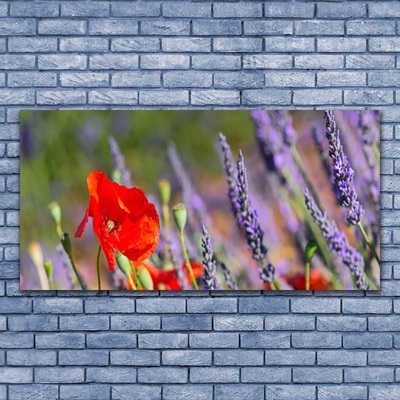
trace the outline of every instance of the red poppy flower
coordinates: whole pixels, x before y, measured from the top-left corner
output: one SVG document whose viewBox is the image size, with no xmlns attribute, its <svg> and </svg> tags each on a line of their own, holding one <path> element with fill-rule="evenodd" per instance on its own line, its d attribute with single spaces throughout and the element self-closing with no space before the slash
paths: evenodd
<svg viewBox="0 0 400 400">
<path fill-rule="evenodd" d="M 329 290 L 329 280 L 317 269 L 310 269 L 310 290 Z M 284 276 L 284 279 L 291 285 L 292 285 L 295 290 L 305 290 L 306 286 L 306 278 L 305 274 L 300 274 L 290 277 Z"/>
<path fill-rule="evenodd" d="M 134 262 L 133 264 L 136 271 L 139 266 L 144 266 L 149 272 L 153 282 L 154 290 L 164 289 L 167 290 L 181 290 L 182 288 L 179 281 L 175 270 L 165 270 L 159 269 L 154 266 L 145 260 L 144 262 Z M 193 273 L 196 279 L 200 277 L 203 273 L 203 268 L 202 264 L 191 262 Z M 186 264 L 183 264 L 182 267 L 186 275 L 187 283 L 190 283 L 191 281 L 190 275 L 187 269 Z M 128 279 L 127 283 L 128 289 L 133 290 Z M 133 280 L 133 275 L 131 272 L 131 276 Z"/>
<path fill-rule="evenodd" d="M 158 244 L 160 231 L 158 215 L 153 204 L 149 203 L 143 191 L 137 188 L 127 188 L 109 180 L 102 171 L 92 171 L 87 179 L 87 183 L 90 196 L 89 204 L 84 217 L 75 234 L 76 239 L 81 237 L 85 229 L 89 216 L 93 218 L 93 229 L 100 242 L 103 251 L 107 259 L 109 270 L 113 272 L 116 262 L 114 248 L 133 261 L 142 261 L 151 256 Z"/>
</svg>

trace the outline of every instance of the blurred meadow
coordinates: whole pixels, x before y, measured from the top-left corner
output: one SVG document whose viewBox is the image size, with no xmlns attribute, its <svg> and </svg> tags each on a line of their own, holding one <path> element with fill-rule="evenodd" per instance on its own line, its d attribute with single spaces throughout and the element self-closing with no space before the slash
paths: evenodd
<svg viewBox="0 0 400 400">
<path fill-rule="evenodd" d="M 201 265 L 204 260 L 201 245 L 202 236 L 201 225 L 206 225 L 216 256 L 216 275 L 223 289 L 230 289 L 219 262 L 227 266 L 239 289 L 271 289 L 270 283 L 259 281 L 259 264 L 254 258 L 232 212 L 227 193 L 228 189 L 218 134 L 223 132 L 235 158 L 241 149 L 246 164 L 251 206 L 256 210 L 269 262 L 274 266 L 280 289 L 294 290 L 305 289 L 305 248 L 314 238 L 314 232 L 307 223 L 303 198 L 295 197 L 277 173 L 266 168 L 255 134 L 255 123 L 247 110 L 207 111 L 127 111 L 43 110 L 45 111 L 21 111 L 21 195 L 20 199 L 21 290 L 45 290 L 34 256 L 51 260 L 54 288 L 59 290 L 76 288 L 67 256 L 60 245 L 60 239 L 48 208 L 51 201 L 60 204 L 62 230 L 69 233 L 75 265 L 88 289 L 97 289 L 96 259 L 99 245 L 90 219 L 82 238 L 75 239 L 74 234 L 85 213 L 89 199 L 86 177 L 93 171 L 104 171 L 108 178 L 112 179 L 115 168 L 108 137 L 114 138 L 125 160 L 133 185 L 143 190 L 150 202 L 155 204 L 161 223 L 160 243 L 150 261 L 157 268 L 163 269 L 163 231 L 162 208 L 158 190 L 159 181 L 166 178 L 171 186 L 170 206 L 184 201 L 188 214 L 188 227 L 185 232 L 190 262 Z M 346 223 L 345 209 L 338 204 L 337 195 L 332 187 L 332 177 L 324 170 L 323 161 L 313 137 L 313 130 L 320 132 L 328 160 L 328 142 L 325 137 L 326 125 L 323 111 L 292 111 L 285 114 L 291 121 L 294 130 L 296 154 L 301 160 L 301 168 L 296 164 L 286 166 L 301 189 L 307 187 L 318 195 L 318 203 L 346 236 L 350 245 L 360 251 L 371 288 L 378 289 L 380 268 L 356 227 Z M 358 111 L 335 111 L 336 122 L 341 132 L 343 148 L 354 170 L 354 186 L 365 209 L 365 228 L 375 250 L 379 253 L 379 213 L 366 190 L 368 179 L 364 176 L 368 161 L 360 150 L 362 141 Z M 311 261 L 311 290 L 357 289 L 352 275 L 321 238 L 325 251 L 325 257 L 320 246 Z M 100 254 L 101 289 L 128 289 L 120 270 L 117 280 L 108 270 L 105 256 Z M 184 263 L 177 230 L 171 214 L 170 245 L 176 269 Z M 379 122 L 376 114 L 370 125 L 378 134 L 374 144 L 379 151 Z M 174 157 L 183 165 L 174 167 Z M 306 178 L 301 173 L 302 167 L 306 172 Z M 199 285 L 204 288 L 200 276 Z M 192 289 L 190 285 L 181 288 Z"/>
</svg>

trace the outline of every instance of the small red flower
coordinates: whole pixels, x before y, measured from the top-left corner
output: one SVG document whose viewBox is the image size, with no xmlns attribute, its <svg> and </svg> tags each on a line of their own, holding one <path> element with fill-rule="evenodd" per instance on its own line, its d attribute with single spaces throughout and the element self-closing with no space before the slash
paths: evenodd
<svg viewBox="0 0 400 400">
<path fill-rule="evenodd" d="M 165 270 L 159 269 L 154 266 L 145 260 L 144 262 L 134 262 L 133 264 L 136 271 L 139 266 L 144 266 L 149 272 L 153 282 L 154 290 L 158 290 L 162 289 L 169 290 L 181 290 L 182 288 L 179 281 L 175 270 Z M 196 279 L 200 277 L 203 272 L 203 268 L 202 264 L 191 262 L 193 273 Z M 182 267 L 186 276 L 187 282 L 188 283 L 192 282 L 191 281 L 190 275 L 185 263 Z M 128 279 L 127 283 L 128 289 L 133 290 Z M 131 274 L 131 278 L 134 279 L 132 272 Z"/>
<path fill-rule="evenodd" d="M 317 269 L 311 269 L 310 274 L 310 290 L 329 290 L 329 280 Z M 284 276 L 284 278 L 289 284 L 293 286 L 294 290 L 305 290 L 306 286 L 306 278 L 305 274 L 300 274 L 290 277 Z"/>
<path fill-rule="evenodd" d="M 158 244 L 160 231 L 159 219 L 154 205 L 149 203 L 143 191 L 137 188 L 127 188 L 109 180 L 103 171 L 92 171 L 87 179 L 87 183 L 90 197 L 89 204 L 84 217 L 75 234 L 75 238 L 81 237 L 85 229 L 89 216 L 93 218 L 93 229 L 100 242 L 101 247 L 107 259 L 109 270 L 113 272 L 116 262 L 114 248 L 133 261 L 142 261 L 151 256 Z"/>
</svg>

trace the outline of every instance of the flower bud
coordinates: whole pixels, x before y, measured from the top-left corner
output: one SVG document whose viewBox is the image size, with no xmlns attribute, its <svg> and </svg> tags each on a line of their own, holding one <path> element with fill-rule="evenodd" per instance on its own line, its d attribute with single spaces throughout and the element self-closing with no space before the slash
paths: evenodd
<svg viewBox="0 0 400 400">
<path fill-rule="evenodd" d="M 52 277 L 53 271 L 52 261 L 49 259 L 45 259 L 44 263 L 44 267 L 46 271 L 47 276 L 50 278 Z"/>
<path fill-rule="evenodd" d="M 176 224 L 179 230 L 179 231 L 183 231 L 185 227 L 187 220 L 187 212 L 184 204 L 182 203 L 177 203 L 173 208 L 173 213 Z"/>
<path fill-rule="evenodd" d="M 65 232 L 61 234 L 60 239 L 62 245 L 65 251 L 68 255 L 71 255 L 72 248 L 70 239 L 68 233 Z"/>
<path fill-rule="evenodd" d="M 59 202 L 54 201 L 49 204 L 48 207 L 50 214 L 57 227 L 58 234 L 61 235 L 62 232 L 61 227 L 61 209 L 58 203 Z"/>
<path fill-rule="evenodd" d="M 305 253 L 306 262 L 309 263 L 313 257 L 317 250 L 317 246 L 315 242 L 311 241 L 309 241 L 306 246 Z"/>
<path fill-rule="evenodd" d="M 125 275 L 129 277 L 131 273 L 131 268 L 130 263 L 128 258 L 122 254 L 118 252 L 117 254 L 116 252 L 116 258 L 117 264 L 120 269 Z"/>
<path fill-rule="evenodd" d="M 39 243 L 35 241 L 33 241 L 29 243 L 28 248 L 28 252 L 35 266 L 38 268 L 42 267 L 44 262 L 43 259 L 43 255 L 41 247 Z"/>
<path fill-rule="evenodd" d="M 143 287 L 147 290 L 154 290 L 154 286 L 153 281 L 149 272 L 143 265 L 141 265 L 136 269 L 137 276 L 139 280 Z"/>
<path fill-rule="evenodd" d="M 159 193 L 161 200 L 163 205 L 167 205 L 169 203 L 171 195 L 171 187 L 169 181 L 164 179 L 164 180 L 159 181 L 158 185 Z"/>
</svg>

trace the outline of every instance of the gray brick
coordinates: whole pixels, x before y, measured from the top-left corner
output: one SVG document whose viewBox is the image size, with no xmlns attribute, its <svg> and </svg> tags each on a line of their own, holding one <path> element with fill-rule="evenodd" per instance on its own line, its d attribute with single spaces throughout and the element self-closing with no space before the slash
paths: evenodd
<svg viewBox="0 0 400 400">
<path fill-rule="evenodd" d="M 373 71 L 375 72 L 370 72 L 368 75 L 368 82 L 369 86 L 376 87 L 385 87 L 398 86 L 400 83 L 400 71 L 385 71 L 387 72 L 379 71 Z"/>
<path fill-rule="evenodd" d="M 19 19 L 14 17 L 10 25 L 10 21 L 6 19 L 0 20 L 0 36 L 28 35 L 34 35 L 36 31 L 36 19 L 29 19 L 23 18 Z"/>
<path fill-rule="evenodd" d="M 233 313 L 237 311 L 237 300 L 234 298 L 210 298 L 208 299 L 188 299 L 187 304 L 187 311 L 190 313 Z"/>
<path fill-rule="evenodd" d="M 218 350 L 214 352 L 214 365 L 232 366 L 255 365 L 264 365 L 264 355 L 263 351 L 259 350 Z"/>
<path fill-rule="evenodd" d="M 144 105 L 189 105 L 189 92 L 186 90 L 176 90 L 168 92 L 154 91 L 145 91 L 143 90 L 139 92 L 139 104 Z M 157 311 L 144 311 L 148 308 L 142 304 L 142 312 L 155 312 Z M 174 313 L 182 311 L 169 311 Z M 157 312 L 162 312 L 160 308 Z M 171 301 L 173 299 L 164 299 Z M 167 310 L 171 308 L 167 306 Z M 165 300 L 160 298 L 160 301 Z M 149 307 L 153 307 L 152 305 Z"/>
<path fill-rule="evenodd" d="M 225 3 L 215 3 L 213 10 L 213 16 L 216 18 L 224 18 L 228 17 L 229 18 L 258 17 L 262 17 L 262 4 L 256 3 L 236 3 L 238 4 L 233 3 L 228 5 Z"/>
<path fill-rule="evenodd" d="M 367 13 L 366 6 L 365 4 L 357 3 L 345 3 L 341 4 L 327 3 L 317 3 L 317 18 L 326 18 L 330 19 L 339 18 L 339 19 L 344 18 L 355 18 L 366 17 Z"/>
<path fill-rule="evenodd" d="M 385 316 L 381 317 L 370 317 L 368 320 L 368 326 L 370 331 L 396 331 L 400 330 L 400 316 Z"/>
<path fill-rule="evenodd" d="M 103 350 L 88 350 L 63 350 L 59 351 L 59 365 L 88 365 L 101 366 L 108 365 L 108 352 Z"/>
<path fill-rule="evenodd" d="M 291 18 L 313 18 L 314 14 L 314 4 L 310 3 L 299 3 L 295 4 L 282 2 L 272 2 L 268 1 L 264 6 L 264 17 Z"/>
<path fill-rule="evenodd" d="M 105 69 L 107 70 L 136 69 L 138 68 L 138 55 L 112 54 L 100 54 L 98 55 L 91 55 L 89 58 L 89 65 L 91 69 L 97 70 L 101 70 Z"/>
<path fill-rule="evenodd" d="M 31 72 L 10 72 L 8 75 L 8 86 L 11 87 L 55 87 L 57 84 L 57 78 L 55 73 L 39 72 Z"/>
<path fill-rule="evenodd" d="M 340 299 L 328 298 L 311 299 L 301 298 L 292 299 L 291 306 L 292 312 L 297 313 L 340 313 Z"/>
<path fill-rule="evenodd" d="M 108 40 L 103 38 L 60 38 L 60 50 L 64 52 L 103 52 L 108 51 Z"/>
<path fill-rule="evenodd" d="M 138 101 L 138 94 L 136 91 L 126 90 L 120 90 L 105 89 L 101 90 L 92 90 L 89 94 L 88 100 L 89 104 L 102 104 L 104 105 L 111 104 L 136 105 Z"/>
<path fill-rule="evenodd" d="M 382 299 L 364 299 L 342 299 L 342 305 L 343 313 L 366 314 L 387 314 L 391 313 L 392 307 L 390 300 Z"/>
<path fill-rule="evenodd" d="M 121 316 L 111 316 L 111 329 L 114 330 L 159 330 L 161 326 L 161 318 L 158 316 L 153 316 L 131 315 L 125 315 Z"/>
<path fill-rule="evenodd" d="M 243 68 L 246 69 L 290 69 L 292 66 L 292 57 L 288 55 L 243 55 Z"/>
<path fill-rule="evenodd" d="M 392 382 L 394 381 L 394 373 L 393 369 L 389 368 L 372 367 L 366 367 L 362 368 L 346 368 L 344 371 L 344 378 L 345 382 L 358 383 L 366 382 L 370 383 L 379 382 L 381 383 Z"/>
<path fill-rule="evenodd" d="M 347 35 L 355 35 L 359 36 L 364 35 L 368 36 L 371 35 L 395 35 L 395 25 L 394 21 L 385 21 L 383 24 L 382 21 L 376 20 L 350 20 L 346 22 L 346 31 Z M 369 12 L 371 15 L 371 7 Z"/>
<path fill-rule="evenodd" d="M 94 1 L 90 2 L 69 2 L 61 3 L 61 16 L 66 17 L 101 17 L 109 15 L 109 6 L 107 3 L 99 1 Z"/>
<path fill-rule="evenodd" d="M 88 72 L 89 73 L 84 72 L 80 72 L 76 73 L 75 72 L 67 73 L 62 72 L 60 75 L 60 85 L 63 87 L 105 87 L 109 85 L 109 77 L 108 73 Z M 41 73 L 42 76 L 45 73 Z"/>
<path fill-rule="evenodd" d="M 294 61 L 295 67 L 302 69 L 336 69 L 343 68 L 344 62 L 344 55 L 323 55 L 317 54 L 319 55 L 296 55 Z"/>
<path fill-rule="evenodd" d="M 290 333 L 262 332 L 258 332 L 256 333 L 247 333 L 241 334 L 241 347 L 244 348 L 279 348 L 290 348 Z"/>
<path fill-rule="evenodd" d="M 136 371 L 131 368 L 119 368 L 109 367 L 107 368 L 87 368 L 86 375 L 86 382 L 91 383 L 136 383 Z"/>
<path fill-rule="evenodd" d="M 138 369 L 138 382 L 143 383 L 188 383 L 188 372 L 187 368 L 159 367 L 155 368 Z"/>
<path fill-rule="evenodd" d="M 36 99 L 37 97 L 37 104 L 44 105 L 67 105 L 86 104 L 86 93 L 83 91 L 77 91 L 73 90 L 69 91 L 67 90 L 57 91 L 51 90 L 53 91 L 43 91 L 37 92 Z"/>
<path fill-rule="evenodd" d="M 11 366 L 55 366 L 56 364 L 57 355 L 56 351 L 50 350 L 29 350 L 25 349 L 23 350 L 12 350 L 7 352 L 7 364 Z"/>
<path fill-rule="evenodd" d="M 322 317 L 317 317 L 317 329 L 320 331 L 366 331 L 367 326 L 367 322 L 365 317 L 341 316 L 334 316 L 324 317 L 320 316 Z"/>
<path fill-rule="evenodd" d="M 160 41 L 158 38 L 146 37 L 129 37 L 125 38 L 116 38 L 111 39 L 111 51 L 116 52 L 156 52 L 160 50 Z"/>
<path fill-rule="evenodd" d="M 342 370 L 339 368 L 330 368 L 329 367 L 316 369 L 317 368 L 295 368 L 293 371 L 293 382 L 296 383 L 342 383 Z"/>
<path fill-rule="evenodd" d="M 297 105 L 306 105 L 323 104 L 336 105 L 342 103 L 342 94 L 340 90 L 328 89 L 307 89 L 305 90 L 298 90 L 294 91 L 293 96 L 293 103 Z"/>
<path fill-rule="evenodd" d="M 290 385 L 266 385 L 266 398 L 276 399 L 283 400 L 291 400 L 299 397 L 305 400 L 311 400 L 315 399 L 316 394 L 316 390 L 315 386 L 301 385 Z M 337 386 L 335 384 L 335 389 Z"/>
<path fill-rule="evenodd" d="M 275 296 L 273 297 L 245 298 L 239 299 L 239 312 L 242 313 L 287 313 L 289 310 L 289 300 L 286 298 L 280 298 Z"/>
<path fill-rule="evenodd" d="M 55 385 L 41 385 L 32 384 L 28 385 L 9 385 L 9 399 L 14 400 L 25 399 L 46 400 L 50 398 L 56 398 L 58 395 L 58 387 Z"/>
<path fill-rule="evenodd" d="M 208 385 L 189 385 L 187 384 L 183 386 L 181 385 L 167 385 L 163 387 L 163 400 L 185 400 L 189 398 L 195 398 L 198 400 L 207 400 L 213 397 L 213 390 L 212 386 Z"/>
<path fill-rule="evenodd" d="M 118 365 L 141 366 L 156 366 L 160 365 L 160 354 L 158 351 L 148 350 L 114 350 L 110 352 L 110 359 L 111 365 Z"/>
<path fill-rule="evenodd" d="M 136 3 L 128 2 L 119 2 L 111 4 L 111 15 L 118 17 L 154 17 L 160 15 L 160 4 L 156 2 L 146 3 L 148 2 L 140 2 Z"/>
<path fill-rule="evenodd" d="M 273 88 L 276 87 L 315 87 L 315 74 L 308 72 L 299 72 L 295 71 L 285 72 L 280 71 L 276 72 L 274 71 L 270 71 L 265 74 L 265 86 Z"/>
<path fill-rule="evenodd" d="M 395 62 L 394 57 L 390 55 L 373 55 L 370 54 L 366 55 L 346 55 L 346 68 L 353 69 L 390 69 L 394 68 Z"/>
<path fill-rule="evenodd" d="M 367 333 L 347 334 L 343 335 L 343 347 L 346 348 L 362 349 L 385 348 L 392 348 L 392 338 L 390 334 L 374 333 Z"/>
<path fill-rule="evenodd" d="M 109 316 L 81 315 L 77 315 L 73 316 L 64 316 L 60 317 L 60 330 L 79 330 L 90 331 L 109 330 Z"/>
<path fill-rule="evenodd" d="M 38 70 L 60 70 L 77 69 L 82 70 L 86 68 L 87 64 L 87 59 L 85 55 L 79 55 L 56 54 L 52 55 L 38 55 Z"/>
<path fill-rule="evenodd" d="M 183 2 L 175 1 L 177 2 L 169 3 L 167 2 L 162 5 L 162 13 L 164 17 L 181 18 L 204 18 L 211 17 L 211 3 L 193 3 Z"/>
<path fill-rule="evenodd" d="M 188 71 L 172 71 L 163 73 L 163 83 L 164 87 L 182 88 L 203 87 L 212 87 L 212 73 L 208 72 L 194 71 L 190 70 Z M 158 81 L 156 86 L 160 86 L 160 78 L 158 74 Z"/>
<path fill-rule="evenodd" d="M 150 386 L 146 385 L 140 385 L 136 384 L 134 385 L 120 385 L 112 387 L 112 398 L 120 400 L 124 399 L 125 400 L 139 400 L 144 398 L 154 400 L 161 400 L 161 387 L 153 385 Z"/>
<path fill-rule="evenodd" d="M 263 330 L 263 318 L 260 314 L 260 316 L 214 316 L 214 330 L 219 331 L 236 331 L 234 330 L 242 331 L 246 331 Z"/>
<path fill-rule="evenodd" d="M 212 351 L 190 350 L 168 350 L 162 352 L 162 365 L 178 365 L 193 366 L 207 366 L 212 364 Z"/>
<path fill-rule="evenodd" d="M 191 105 L 206 105 L 208 104 L 213 105 L 240 105 L 240 93 L 235 91 L 227 90 L 191 90 Z"/>
<path fill-rule="evenodd" d="M 0 298 L 0 310 L 11 310 L 15 313 L 22 314 L 30 314 L 32 305 L 31 299 L 27 298 Z M 0 237 L 5 235 L 1 235 L 1 231 L 7 232 L 10 228 L 1 228 L 0 233 Z M 0 242 L 5 242 L 5 238 L 1 238 Z"/>
<path fill-rule="evenodd" d="M 396 365 L 394 366 L 400 365 L 400 351 L 394 350 L 383 350 L 375 351 L 377 350 L 373 350 L 368 352 L 368 361 L 369 365 Z"/>
<path fill-rule="evenodd" d="M 84 368 L 76 367 L 63 368 L 55 367 L 57 368 L 37 368 L 35 371 L 35 382 L 42 383 L 83 383 L 85 378 L 84 377 Z"/>
<path fill-rule="evenodd" d="M 139 334 L 138 337 L 139 348 L 149 349 L 153 349 L 186 348 L 188 345 L 188 334 L 172 333 L 150 333 L 148 334 Z"/>
<path fill-rule="evenodd" d="M 374 90 L 366 89 L 364 90 L 360 90 L 344 91 L 344 98 L 345 104 L 350 105 L 362 104 L 369 105 L 386 105 L 393 104 L 393 92 L 390 90 Z"/>
<path fill-rule="evenodd" d="M 216 52 L 235 52 L 233 53 L 242 52 L 260 52 L 262 49 L 262 38 L 213 38 L 213 50 Z"/>
<path fill-rule="evenodd" d="M 186 52 L 211 52 L 211 39 L 207 38 L 162 38 L 161 47 L 163 52 L 175 52 L 180 53 L 184 47 Z"/>
<path fill-rule="evenodd" d="M 1 346 L 3 349 L 10 348 L 15 348 L 19 349 L 24 348 L 32 348 L 34 344 L 34 338 L 32 333 L 16 333 L 4 332 L 0 332 Z"/>
<path fill-rule="evenodd" d="M 314 365 L 316 360 L 316 354 L 314 351 L 304 350 L 267 350 L 265 353 L 265 365 L 275 365 L 277 366 L 286 365 L 290 366 L 295 365 Z"/>
<path fill-rule="evenodd" d="M 89 34 L 92 35 L 138 35 L 138 21 L 131 19 L 125 19 L 127 20 L 119 19 L 115 19 L 109 18 L 107 19 L 94 19 L 89 21 Z"/>
<path fill-rule="evenodd" d="M 241 35 L 242 30 L 242 26 L 241 21 L 233 20 L 196 20 L 192 21 L 192 27 L 193 35 L 197 35 L 200 36 L 204 35 L 209 36 L 222 36 L 228 35 L 230 36 Z"/>
<path fill-rule="evenodd" d="M 382 160 L 381 163 L 381 172 L 380 170 L 381 175 L 393 175 L 393 160 Z M 398 162 L 397 164 L 395 160 L 395 169 L 397 175 L 400 171 L 399 168 Z M 381 199 L 381 203 L 382 205 L 382 201 Z"/>
<path fill-rule="evenodd" d="M 374 37 L 369 39 L 369 50 L 372 52 L 397 52 L 400 46 L 400 38 L 389 37 L 381 38 L 377 37 L 377 38 Z"/>
<path fill-rule="evenodd" d="M 291 52 L 312 52 L 315 48 L 314 39 L 310 38 L 298 38 L 276 37 L 268 37 L 264 38 L 265 50 L 268 52 Z"/>
<path fill-rule="evenodd" d="M 337 36 L 340 35 L 344 35 L 344 21 L 333 21 L 311 20 L 306 20 L 304 21 L 295 21 L 295 33 L 298 35 L 305 36 L 326 35 L 330 36 L 333 35 Z"/>
<path fill-rule="evenodd" d="M 317 365 L 330 366 L 367 366 L 367 353 L 365 352 L 354 351 L 334 350 L 329 350 L 325 351 L 318 351 L 317 356 Z"/>
<path fill-rule="evenodd" d="M 232 55 L 211 55 L 192 55 L 192 65 L 193 69 L 210 70 L 239 70 L 241 67 L 241 60 L 240 56 Z M 189 59 L 186 64 L 189 65 Z"/>
<path fill-rule="evenodd" d="M 217 333 L 211 332 L 209 333 L 191 333 L 189 336 L 189 346 L 192 348 L 206 348 L 210 347 L 215 348 L 238 348 L 239 344 L 239 333 Z"/>
<path fill-rule="evenodd" d="M 50 38 L 28 37 L 10 37 L 8 40 L 8 46 L 9 52 L 14 52 L 19 53 L 21 52 L 38 53 L 55 52 L 57 49 L 57 38 Z"/>
<path fill-rule="evenodd" d="M 87 334 L 87 340 L 86 338 L 88 348 L 135 348 L 137 340 L 136 335 L 132 333 L 118 332 L 101 332 L 99 333 L 93 333 Z"/>
<path fill-rule="evenodd" d="M 19 193 L 19 189 L 20 183 L 19 176 L 9 176 L 7 179 L 7 190 L 10 192 Z M 13 139 L 13 131 L 8 131 L 9 135 L 11 132 L 11 137 L 10 135 L 9 139 Z M 12 196 L 15 197 L 15 196 L 16 195 Z"/>
<path fill-rule="evenodd" d="M 306 332 L 302 333 L 292 333 L 292 346 L 295 348 L 341 348 L 341 334 L 337 333 L 315 332 Z"/>
<path fill-rule="evenodd" d="M 157 54 L 154 55 L 142 55 L 140 58 L 140 65 L 142 69 L 189 69 L 189 55 L 177 55 Z"/>
<path fill-rule="evenodd" d="M 59 6 L 57 3 L 41 2 L 33 2 L 29 3 L 23 2 L 17 1 L 19 2 L 12 2 L 10 5 L 10 16 L 17 17 L 55 17 L 59 15 Z"/>
<path fill-rule="evenodd" d="M 252 90 L 244 90 L 242 93 L 242 104 L 251 106 L 268 104 L 275 105 L 289 105 L 291 102 L 291 92 L 288 90 L 265 90 L 261 89 L 259 90 L 256 89 Z"/>
<path fill-rule="evenodd" d="M 10 331 L 56 331 L 58 328 L 58 324 L 57 317 L 53 316 L 38 316 L 31 315 L 27 316 L 8 316 L 8 326 Z"/>
<path fill-rule="evenodd" d="M 366 386 L 346 385 L 339 386 L 337 385 L 332 385 L 328 386 L 318 385 L 318 398 L 322 400 L 350 400 L 354 399 L 367 400 L 367 390 L 368 390 Z"/>
<path fill-rule="evenodd" d="M 7 146 L 7 157 L 12 158 L 19 157 L 19 143 L 8 143 Z M 20 224 L 16 223 L 18 224 L 14 224 L 14 226 L 18 226 Z M 12 215 L 11 213 L 10 215 Z"/>
<path fill-rule="evenodd" d="M 83 312 L 83 301 L 80 299 L 75 299 L 41 298 L 37 298 L 33 300 L 33 309 L 35 313 L 54 314 L 65 314 L 74 313 L 74 314 Z"/>
<path fill-rule="evenodd" d="M 38 33 L 41 35 L 81 35 L 86 33 L 86 26 L 85 21 L 74 20 L 66 19 L 59 19 L 55 20 L 38 20 Z"/>
<path fill-rule="evenodd" d="M 143 35 L 155 35 L 159 36 L 182 35 L 190 35 L 190 22 L 182 20 L 183 21 L 177 20 L 173 21 L 165 20 L 154 21 L 146 20 L 141 21 L 141 28 L 140 33 Z"/>
<path fill-rule="evenodd" d="M 265 321 L 265 330 L 289 330 L 300 331 L 315 330 L 315 317 L 304 316 L 290 315 L 280 315 L 278 316 L 266 316 Z"/>
<path fill-rule="evenodd" d="M 1 56 L 0 63 L 0 68 L 4 70 L 11 70 L 15 69 L 20 70 L 20 69 L 27 70 L 33 69 L 35 65 L 35 55 L 21 55 L 9 54 L 11 55 L 6 54 Z"/>
<path fill-rule="evenodd" d="M 260 385 L 249 385 L 244 384 L 240 385 L 215 385 L 215 400 L 223 400 L 227 399 L 236 400 L 242 400 L 259 399 L 264 398 L 264 386 Z"/>
<path fill-rule="evenodd" d="M 212 316 L 183 315 L 178 316 L 162 316 L 162 329 L 166 331 L 175 331 L 204 330 L 212 330 Z"/>
<path fill-rule="evenodd" d="M 111 299 L 107 298 L 102 299 L 100 298 L 85 299 L 85 313 L 97 313 L 95 314 L 103 313 L 133 313 L 135 310 L 135 300 L 131 299 L 121 298 L 122 299 L 115 298 Z"/>
<path fill-rule="evenodd" d="M 107 385 L 96 384 L 86 385 L 76 385 L 60 385 L 60 399 L 87 399 L 106 400 L 110 398 L 110 387 Z"/>
<path fill-rule="evenodd" d="M 317 51 L 321 52 L 325 52 L 330 53 L 328 52 L 340 53 L 347 52 L 345 53 L 351 52 L 360 53 L 366 51 L 366 39 L 360 38 L 317 38 Z"/>
<path fill-rule="evenodd" d="M 380 2 L 377 2 L 369 4 L 369 17 L 374 18 L 389 18 L 400 17 L 400 5 L 396 2 L 392 2 L 384 3 Z"/>
<path fill-rule="evenodd" d="M 275 36 L 276 35 L 293 35 L 293 23 L 290 21 L 268 20 L 264 20 L 262 21 L 245 21 L 243 26 L 245 35 L 254 35 L 258 36 L 271 35 Z"/>
<path fill-rule="evenodd" d="M 241 378 L 242 382 L 247 383 L 290 383 L 291 379 L 291 368 L 278 368 L 252 367 L 242 368 L 241 374 Z"/>
<path fill-rule="evenodd" d="M 29 383 L 33 381 L 33 369 L 24 367 L 20 368 L 16 368 L 2 367 L 0 370 L 0 383 L 5 383 L 9 384 L 16 383 Z"/>
<path fill-rule="evenodd" d="M 339 71 L 341 72 L 333 71 L 328 71 L 326 72 L 318 72 L 317 77 L 317 83 L 319 87 L 329 87 L 342 86 L 346 87 L 351 86 L 366 86 L 366 72 L 355 72 Z"/>
</svg>

